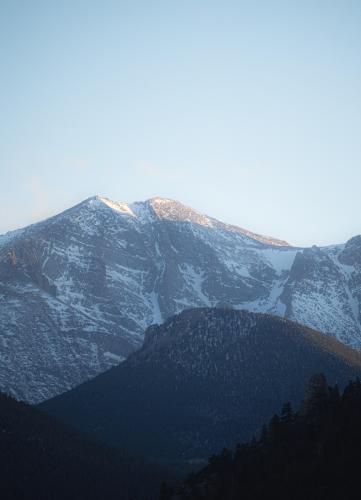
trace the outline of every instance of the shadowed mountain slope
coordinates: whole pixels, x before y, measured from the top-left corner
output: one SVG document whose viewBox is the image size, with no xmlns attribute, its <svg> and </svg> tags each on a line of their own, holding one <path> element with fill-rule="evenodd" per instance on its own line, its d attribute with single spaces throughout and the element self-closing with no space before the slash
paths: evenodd
<svg viewBox="0 0 361 500">
<path fill-rule="evenodd" d="M 93 500 L 125 500 L 134 499 L 143 500 L 157 497 L 160 483 L 166 473 L 140 460 L 137 460 L 118 450 L 113 450 L 70 429 L 34 408 L 10 398 L 0 392 L 0 497 L 4 500 L 78 500 L 82 499 Z"/>
<path fill-rule="evenodd" d="M 360 498 L 359 485 L 359 466 L 361 458 L 361 433 L 360 429 L 361 409 L 361 385 L 359 381 L 349 383 L 341 395 L 337 387 L 328 387 L 325 379 L 321 374 L 313 377 L 306 392 L 306 397 L 299 413 L 294 413 L 288 403 L 284 404 L 280 415 L 274 415 L 268 425 L 264 427 L 260 438 L 249 443 L 239 444 L 232 450 L 225 449 L 219 455 L 210 457 L 208 465 L 204 469 L 189 477 L 185 483 L 175 490 L 163 486 L 159 500 L 260 500 L 268 499 L 292 500 L 356 500 Z"/>
<path fill-rule="evenodd" d="M 152 326 L 147 331 L 143 347 L 118 366 L 69 392 L 43 403 L 40 407 L 51 414 L 113 445 L 118 445 L 160 460 L 188 461 L 202 459 L 237 440 L 247 439 L 260 430 L 260 426 L 287 400 L 296 403 L 301 399 L 306 382 L 313 373 L 323 371 L 331 383 L 343 385 L 351 378 L 361 374 L 361 355 L 332 338 L 285 319 L 262 314 L 222 309 L 197 309 L 185 311 L 159 326 Z"/>
</svg>

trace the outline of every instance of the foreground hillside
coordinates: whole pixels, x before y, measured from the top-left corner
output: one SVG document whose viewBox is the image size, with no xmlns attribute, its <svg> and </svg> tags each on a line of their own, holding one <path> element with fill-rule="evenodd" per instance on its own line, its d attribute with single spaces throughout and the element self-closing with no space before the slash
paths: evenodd
<svg viewBox="0 0 361 500">
<path fill-rule="evenodd" d="M 210 457 L 208 466 L 188 479 L 183 486 L 175 490 L 164 487 L 160 500 L 263 500 L 267 499 L 290 500 L 355 500 L 360 498 L 359 469 L 361 458 L 361 385 L 359 381 L 349 383 L 341 396 L 337 387 L 329 388 L 323 376 L 314 376 L 307 392 L 307 398 L 298 413 L 294 414 L 289 404 L 284 405 L 280 416 L 275 415 L 263 430 L 261 438 L 246 444 L 238 445 L 232 450 L 224 450 L 221 454 Z"/>
<path fill-rule="evenodd" d="M 130 204 L 116 203 L 102 197 L 93 197 L 50 219 L 0 237 L 0 388 L 23 400 L 38 402 L 65 391 L 119 363 L 142 344 L 145 328 L 154 323 L 160 323 L 187 308 L 210 307 L 227 304 L 235 308 L 275 314 L 287 317 L 329 334 L 356 348 L 361 348 L 360 296 L 361 272 L 361 237 L 354 238 L 345 244 L 331 247 L 302 249 L 289 246 L 286 242 L 256 234 L 241 228 L 225 224 L 174 201 L 160 198 Z"/>
<path fill-rule="evenodd" d="M 148 329 L 143 347 L 118 366 L 69 392 L 43 403 L 40 407 L 51 414 L 113 445 L 117 445 L 159 460 L 186 463 L 200 463 L 211 454 L 233 444 L 235 440 L 246 440 L 259 431 L 261 426 L 287 399 L 295 404 L 302 398 L 305 385 L 312 374 L 322 369 L 332 384 L 344 385 L 351 378 L 361 375 L 361 355 L 330 337 L 284 319 L 268 315 L 222 309 L 196 309 L 186 311 L 170 319 L 161 326 L 153 326 Z"/>
<path fill-rule="evenodd" d="M 158 494 L 160 482 L 166 472 L 159 471 L 154 467 L 133 459 L 124 453 L 116 452 L 102 445 L 88 440 L 31 407 L 0 394 L 0 498 L 4 500 L 86 500 L 121 500 L 155 498 Z"/>
</svg>

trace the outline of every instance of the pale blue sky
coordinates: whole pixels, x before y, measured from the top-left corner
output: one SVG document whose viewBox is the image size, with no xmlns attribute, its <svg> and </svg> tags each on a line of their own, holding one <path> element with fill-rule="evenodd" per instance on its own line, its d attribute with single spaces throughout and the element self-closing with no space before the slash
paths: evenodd
<svg viewBox="0 0 361 500">
<path fill-rule="evenodd" d="M 0 232 L 28 224 L 66 208 L 94 194 L 100 194 L 119 201 L 134 201 L 156 196 L 174 198 L 210 215 L 264 234 L 270 234 L 300 245 L 339 243 L 361 232 L 361 2 L 345 0 L 281 1 L 183 1 L 0 0 L 0 187 Z"/>
</svg>

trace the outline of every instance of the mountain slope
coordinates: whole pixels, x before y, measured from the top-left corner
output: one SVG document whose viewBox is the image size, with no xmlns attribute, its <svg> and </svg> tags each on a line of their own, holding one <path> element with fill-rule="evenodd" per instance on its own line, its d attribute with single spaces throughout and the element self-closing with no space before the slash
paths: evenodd
<svg viewBox="0 0 361 500">
<path fill-rule="evenodd" d="M 20 403 L 0 393 L 0 468 L 1 472 L 0 495 L 2 499 L 50 500 L 76 500 L 80 499 L 95 500 L 120 500 L 156 498 L 161 480 L 166 473 L 153 466 L 132 458 L 121 452 L 113 450 L 90 440 L 59 423 L 26 404 Z"/>
<path fill-rule="evenodd" d="M 117 203 L 102 197 L 93 197 L 66 211 L 45 221 L 0 237 L 0 388 L 28 401 L 37 402 L 69 389 L 118 363 L 142 345 L 145 328 L 154 323 L 159 323 L 187 308 L 226 305 L 258 312 L 267 312 L 288 317 L 335 336 L 353 347 L 361 348 L 360 295 L 361 271 L 361 240 L 358 236 L 345 245 L 323 248 L 299 249 L 273 238 L 261 236 L 240 228 L 225 224 L 172 200 L 158 198 L 131 204 Z"/>
<path fill-rule="evenodd" d="M 221 454 L 211 457 L 207 466 L 189 479 L 175 491 L 164 486 L 160 500 L 263 500 L 267 498 L 276 498 L 280 500 L 316 500 L 325 499 L 330 500 L 359 499 L 359 465 L 361 458 L 361 435 L 359 422 L 361 418 L 361 382 L 350 382 L 340 396 L 338 388 L 329 388 L 322 374 L 313 377 L 307 390 L 312 396 L 312 405 L 304 412 L 305 401 L 302 406 L 303 410 L 295 414 L 287 403 L 283 406 L 281 415 L 273 417 L 268 425 L 263 428 L 261 438 L 255 441 L 236 446 L 234 450 L 224 450 Z"/>
<path fill-rule="evenodd" d="M 296 403 L 301 399 L 305 385 L 311 375 L 317 371 L 323 371 L 331 383 L 345 384 L 349 379 L 361 374 L 361 354 L 327 336 L 287 320 L 268 315 L 221 309 L 196 309 L 186 311 L 170 319 L 164 325 L 149 327 L 143 347 L 118 366 L 64 394 L 41 404 L 42 409 L 112 444 L 125 446 L 131 450 L 161 460 L 189 461 L 202 459 L 237 440 L 249 439 L 286 399 Z"/>
</svg>

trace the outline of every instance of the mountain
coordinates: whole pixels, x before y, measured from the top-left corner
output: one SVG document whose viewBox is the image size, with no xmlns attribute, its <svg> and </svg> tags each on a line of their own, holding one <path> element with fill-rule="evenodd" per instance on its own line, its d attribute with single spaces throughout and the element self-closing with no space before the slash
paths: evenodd
<svg viewBox="0 0 361 500">
<path fill-rule="evenodd" d="M 286 400 L 296 404 L 302 397 L 305 385 L 314 372 L 323 371 L 331 383 L 345 385 L 349 379 L 361 375 L 361 354 L 330 337 L 288 320 L 274 316 L 226 309 L 199 308 L 185 311 L 169 319 L 161 326 L 154 325 L 147 330 L 143 347 L 119 365 L 68 392 L 41 404 L 40 409 L 112 445 L 120 446 L 153 459 L 181 464 L 196 463 L 236 441 L 248 439 L 260 431 L 261 426 Z"/>
<path fill-rule="evenodd" d="M 345 244 L 322 248 L 295 248 L 277 239 L 258 235 L 235 226 L 225 224 L 174 201 L 160 198 L 130 204 L 116 203 L 98 196 L 89 199 L 43 222 L 0 236 L 0 388 L 23 400 L 38 402 L 67 390 L 120 362 L 141 346 L 146 328 L 188 308 L 224 305 L 285 316 L 334 336 L 353 347 L 361 348 L 360 302 L 361 298 L 361 237 L 354 238 Z"/>
<path fill-rule="evenodd" d="M 320 374 L 313 377 L 308 388 L 312 395 L 312 406 L 295 414 L 287 403 L 283 406 L 281 414 L 273 417 L 268 426 L 264 426 L 260 439 L 237 445 L 231 450 L 225 449 L 220 454 L 210 457 L 208 465 L 202 470 L 188 478 L 184 484 L 175 489 L 163 485 L 159 500 L 260 500 L 277 498 L 279 500 L 321 500 L 355 500 L 359 498 L 359 465 L 361 458 L 361 435 L 359 422 L 361 418 L 361 385 L 359 381 L 349 383 L 341 395 L 337 387 L 328 387 L 324 377 Z"/>
<path fill-rule="evenodd" d="M 161 481 L 166 473 L 142 461 L 133 459 L 123 452 L 113 450 L 99 443 L 94 442 L 59 423 L 26 404 L 18 402 L 4 394 L 0 394 L 0 468 L 1 472 L 0 497 L 4 500 L 62 500 L 66 499 L 73 500 L 85 499 L 90 500 L 127 500 L 131 498 L 141 500 L 157 498 Z"/>
</svg>

